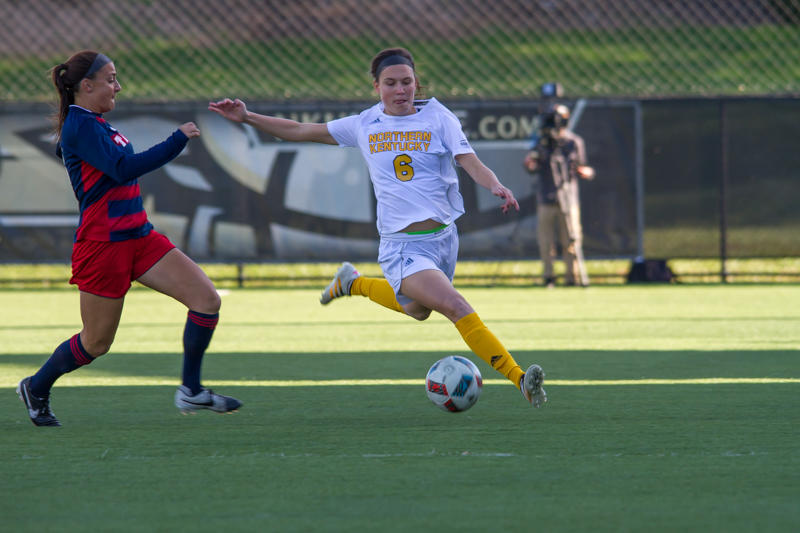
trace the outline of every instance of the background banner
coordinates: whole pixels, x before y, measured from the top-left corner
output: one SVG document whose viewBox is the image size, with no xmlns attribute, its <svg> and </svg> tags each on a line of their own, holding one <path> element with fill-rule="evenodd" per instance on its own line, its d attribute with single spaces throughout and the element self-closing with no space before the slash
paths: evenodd
<svg viewBox="0 0 800 533">
<path fill-rule="evenodd" d="M 367 169 L 358 150 L 325 145 L 281 142 L 248 126 L 232 123 L 195 104 L 123 104 L 106 117 L 140 152 L 162 141 L 183 123 L 193 120 L 202 132 L 175 161 L 139 180 L 145 207 L 154 226 L 194 259 L 218 261 L 303 260 L 376 260 L 379 240 L 375 224 L 375 199 Z M 46 107 L 0 109 L 0 261 L 68 261 L 78 217 L 76 202 L 63 165 L 55 156 Z M 459 170 L 461 191 L 467 211 L 457 222 L 461 239 L 460 257 L 473 259 L 537 257 L 534 180 L 521 166 L 533 131 L 537 103 L 446 103 L 462 122 L 465 131 L 478 155 L 518 197 L 522 211 L 502 215 L 501 202 Z M 587 257 L 634 256 L 637 251 L 636 196 L 637 102 L 589 102 L 582 113 L 575 129 L 586 141 L 589 164 L 596 168 L 596 180 L 581 183 L 584 247 Z M 307 122 L 322 122 L 361 112 L 368 103 L 287 106 L 248 102 L 250 110 Z"/>
</svg>

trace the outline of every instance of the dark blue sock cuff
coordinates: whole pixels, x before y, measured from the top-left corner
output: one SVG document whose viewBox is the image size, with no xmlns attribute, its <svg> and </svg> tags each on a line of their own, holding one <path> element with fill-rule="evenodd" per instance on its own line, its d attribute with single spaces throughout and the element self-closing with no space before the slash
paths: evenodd
<svg viewBox="0 0 800 533">
<path fill-rule="evenodd" d="M 76 362 L 81 366 L 89 365 L 94 359 L 84 348 L 80 339 L 80 334 L 77 334 L 70 339 L 70 349 Z"/>
<path fill-rule="evenodd" d="M 218 323 L 219 319 L 219 313 L 211 314 L 205 314 L 190 310 L 188 313 L 188 320 L 200 326 L 205 328 L 214 329 Z"/>
</svg>

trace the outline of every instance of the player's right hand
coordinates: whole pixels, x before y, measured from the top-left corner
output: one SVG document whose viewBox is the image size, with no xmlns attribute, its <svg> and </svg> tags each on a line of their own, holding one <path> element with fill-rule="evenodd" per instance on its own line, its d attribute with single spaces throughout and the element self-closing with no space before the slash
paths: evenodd
<svg viewBox="0 0 800 533">
<path fill-rule="evenodd" d="M 179 127 L 179 130 L 185 134 L 187 138 L 192 139 L 192 138 L 200 136 L 200 132 L 196 125 L 192 122 L 188 122 Z"/>
<path fill-rule="evenodd" d="M 246 105 L 241 100 L 237 99 L 235 101 L 227 99 L 216 102 L 210 102 L 208 109 L 219 114 L 224 117 L 230 120 L 241 123 L 245 120 L 247 113 Z"/>
</svg>

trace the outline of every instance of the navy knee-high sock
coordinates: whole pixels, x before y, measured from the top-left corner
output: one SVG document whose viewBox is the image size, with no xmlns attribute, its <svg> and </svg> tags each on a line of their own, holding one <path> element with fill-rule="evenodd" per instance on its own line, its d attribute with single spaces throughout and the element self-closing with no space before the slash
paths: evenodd
<svg viewBox="0 0 800 533">
<path fill-rule="evenodd" d="M 30 390 L 37 398 L 44 398 L 48 396 L 50 390 L 57 379 L 63 375 L 83 366 L 90 364 L 94 359 L 84 348 L 80 339 L 80 334 L 77 334 L 56 348 L 53 354 L 48 360 L 31 379 Z"/>
<path fill-rule="evenodd" d="M 183 385 L 190 389 L 196 396 L 201 390 L 200 377 L 202 360 L 204 353 L 210 342 L 215 328 L 219 319 L 219 314 L 205 314 L 189 310 L 183 338 L 184 348 L 184 359 L 182 379 Z"/>
</svg>

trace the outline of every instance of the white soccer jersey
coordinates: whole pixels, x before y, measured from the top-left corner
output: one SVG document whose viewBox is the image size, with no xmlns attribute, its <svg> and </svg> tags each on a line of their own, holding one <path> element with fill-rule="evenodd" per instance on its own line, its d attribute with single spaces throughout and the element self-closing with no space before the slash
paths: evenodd
<svg viewBox="0 0 800 533">
<path fill-rule="evenodd" d="M 381 236 L 396 233 L 412 223 L 432 219 L 448 225 L 464 213 L 463 199 L 459 192 L 457 175 L 453 163 L 456 155 L 474 152 L 462 131 L 460 123 L 453 113 L 433 98 L 427 101 L 416 101 L 417 114 L 402 116 L 387 115 L 381 102 L 357 115 L 327 122 L 328 131 L 341 147 L 359 147 L 369 169 L 377 200 L 377 226 Z"/>
</svg>

